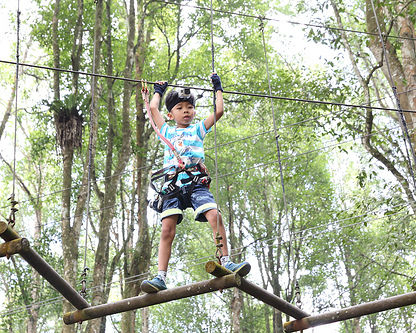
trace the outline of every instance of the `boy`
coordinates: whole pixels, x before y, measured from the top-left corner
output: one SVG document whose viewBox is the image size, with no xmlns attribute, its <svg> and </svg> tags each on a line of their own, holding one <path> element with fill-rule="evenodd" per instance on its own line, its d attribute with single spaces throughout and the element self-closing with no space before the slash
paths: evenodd
<svg viewBox="0 0 416 333">
<path fill-rule="evenodd" d="M 178 92 L 172 89 L 166 97 L 166 106 L 168 110 L 168 118 L 176 123 L 175 127 L 167 125 L 159 110 L 160 102 L 169 83 L 160 81 L 154 84 L 155 93 L 150 103 L 150 111 L 155 124 L 163 136 L 171 142 L 185 163 L 185 167 L 194 175 L 201 174 L 201 181 L 189 188 L 185 181 L 190 175 L 186 172 L 180 173 L 175 184 L 182 186 L 175 196 L 163 199 L 161 216 L 162 224 L 158 256 L 158 275 L 151 280 L 144 280 L 141 285 L 143 292 L 152 293 L 166 289 L 166 275 L 171 252 L 172 244 L 176 231 L 176 225 L 182 221 L 183 211 L 188 207 L 192 207 L 195 212 L 195 219 L 199 221 L 208 221 L 215 236 L 218 232 L 222 239 L 222 251 L 221 264 L 231 271 L 243 276 L 247 275 L 251 268 L 249 263 L 245 262 L 238 264 L 233 263 L 229 259 L 225 228 L 213 196 L 208 189 L 208 183 L 202 162 L 204 161 L 203 140 L 206 135 L 214 124 L 214 113 L 196 124 L 192 124 L 195 113 L 195 99 L 188 89 Z M 223 99 L 221 81 L 218 75 L 213 73 L 211 78 L 216 96 L 216 121 L 223 116 Z M 171 149 L 165 144 L 164 167 L 176 168 L 178 163 Z M 217 214 L 219 214 L 219 220 L 217 224 Z"/>
</svg>

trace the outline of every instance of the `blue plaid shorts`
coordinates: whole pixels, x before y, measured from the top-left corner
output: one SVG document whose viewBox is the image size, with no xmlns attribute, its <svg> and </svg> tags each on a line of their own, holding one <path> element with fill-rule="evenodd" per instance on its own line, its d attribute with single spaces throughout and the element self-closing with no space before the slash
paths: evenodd
<svg viewBox="0 0 416 333">
<path fill-rule="evenodd" d="M 193 208 L 194 212 L 195 220 L 202 222 L 207 222 L 204 213 L 212 209 L 217 209 L 217 205 L 213 196 L 208 187 L 203 185 L 196 185 L 190 195 L 186 193 L 187 186 L 183 186 L 177 196 L 164 200 L 163 203 L 161 217 L 162 220 L 169 216 L 175 215 L 179 215 L 177 223 L 179 224 L 183 219 L 183 211 L 187 208 Z"/>
</svg>

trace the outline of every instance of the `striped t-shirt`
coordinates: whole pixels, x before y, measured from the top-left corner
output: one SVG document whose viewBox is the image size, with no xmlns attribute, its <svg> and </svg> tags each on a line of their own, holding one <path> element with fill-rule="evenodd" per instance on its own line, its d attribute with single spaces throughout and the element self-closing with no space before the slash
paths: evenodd
<svg viewBox="0 0 416 333">
<path fill-rule="evenodd" d="M 185 128 L 180 128 L 169 126 L 165 123 L 162 126 L 160 131 L 163 136 L 171 142 L 185 164 L 186 167 L 191 167 L 201 162 L 203 163 L 205 158 L 204 153 L 203 142 L 205 135 L 211 131 L 207 130 L 204 123 L 204 119 L 200 121 Z M 178 165 L 178 162 L 171 149 L 165 144 L 164 157 L 164 168 L 171 167 L 173 172 Z M 189 177 L 185 173 L 180 173 L 178 179 L 178 180 Z M 179 182 L 176 184 L 180 185 Z"/>
</svg>

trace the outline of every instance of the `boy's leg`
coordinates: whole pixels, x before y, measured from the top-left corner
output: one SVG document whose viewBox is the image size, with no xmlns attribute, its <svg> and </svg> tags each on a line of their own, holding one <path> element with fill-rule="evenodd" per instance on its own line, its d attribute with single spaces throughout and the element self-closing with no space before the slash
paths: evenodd
<svg viewBox="0 0 416 333">
<path fill-rule="evenodd" d="M 174 215 L 166 217 L 162 221 L 162 226 L 159 246 L 158 255 L 158 271 L 167 271 L 169 261 L 171 254 L 172 245 L 176 232 L 176 227 L 178 219 L 178 215 Z"/>
<path fill-rule="evenodd" d="M 215 209 L 211 209 L 211 210 L 204 212 L 204 214 L 210 225 L 213 231 L 214 235 L 214 240 L 216 244 L 216 240 L 215 237 L 218 230 L 218 232 L 222 238 L 221 244 L 223 244 L 222 248 L 222 253 L 223 257 L 221 259 L 221 263 L 224 267 L 233 272 L 238 273 L 241 277 L 246 275 L 251 271 L 251 266 L 248 262 L 244 262 L 237 264 L 234 263 L 229 260 L 227 241 L 225 228 L 223 223 L 221 214 Z M 219 215 L 217 221 L 217 214 Z"/>
<path fill-rule="evenodd" d="M 143 292 L 150 293 L 154 293 L 163 290 L 167 289 L 165 281 L 169 260 L 171 255 L 171 251 L 172 245 L 176 232 L 176 227 L 179 216 L 177 215 L 172 215 L 162 219 L 162 226 L 159 246 L 158 255 L 158 275 L 151 280 L 144 280 L 141 284 L 141 288 Z"/>
</svg>

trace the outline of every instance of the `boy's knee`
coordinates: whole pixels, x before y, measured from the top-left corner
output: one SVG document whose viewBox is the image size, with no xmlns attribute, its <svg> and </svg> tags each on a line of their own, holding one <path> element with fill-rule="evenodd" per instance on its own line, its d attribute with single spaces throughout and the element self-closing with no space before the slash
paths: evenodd
<svg viewBox="0 0 416 333">
<path fill-rule="evenodd" d="M 221 213 L 219 213 L 217 209 L 212 209 L 206 212 L 205 211 L 205 216 L 209 222 L 214 221 L 216 222 L 217 220 L 217 213 L 219 216 L 219 222 L 222 223 L 222 220 Z"/>
<path fill-rule="evenodd" d="M 169 240 L 174 238 L 175 234 L 175 229 L 170 227 L 163 227 L 161 231 L 161 238 L 164 240 Z"/>
<path fill-rule="evenodd" d="M 162 223 L 161 234 L 161 238 L 166 239 L 173 239 L 175 235 L 176 231 L 176 221 L 173 219 L 164 219 Z"/>
</svg>

